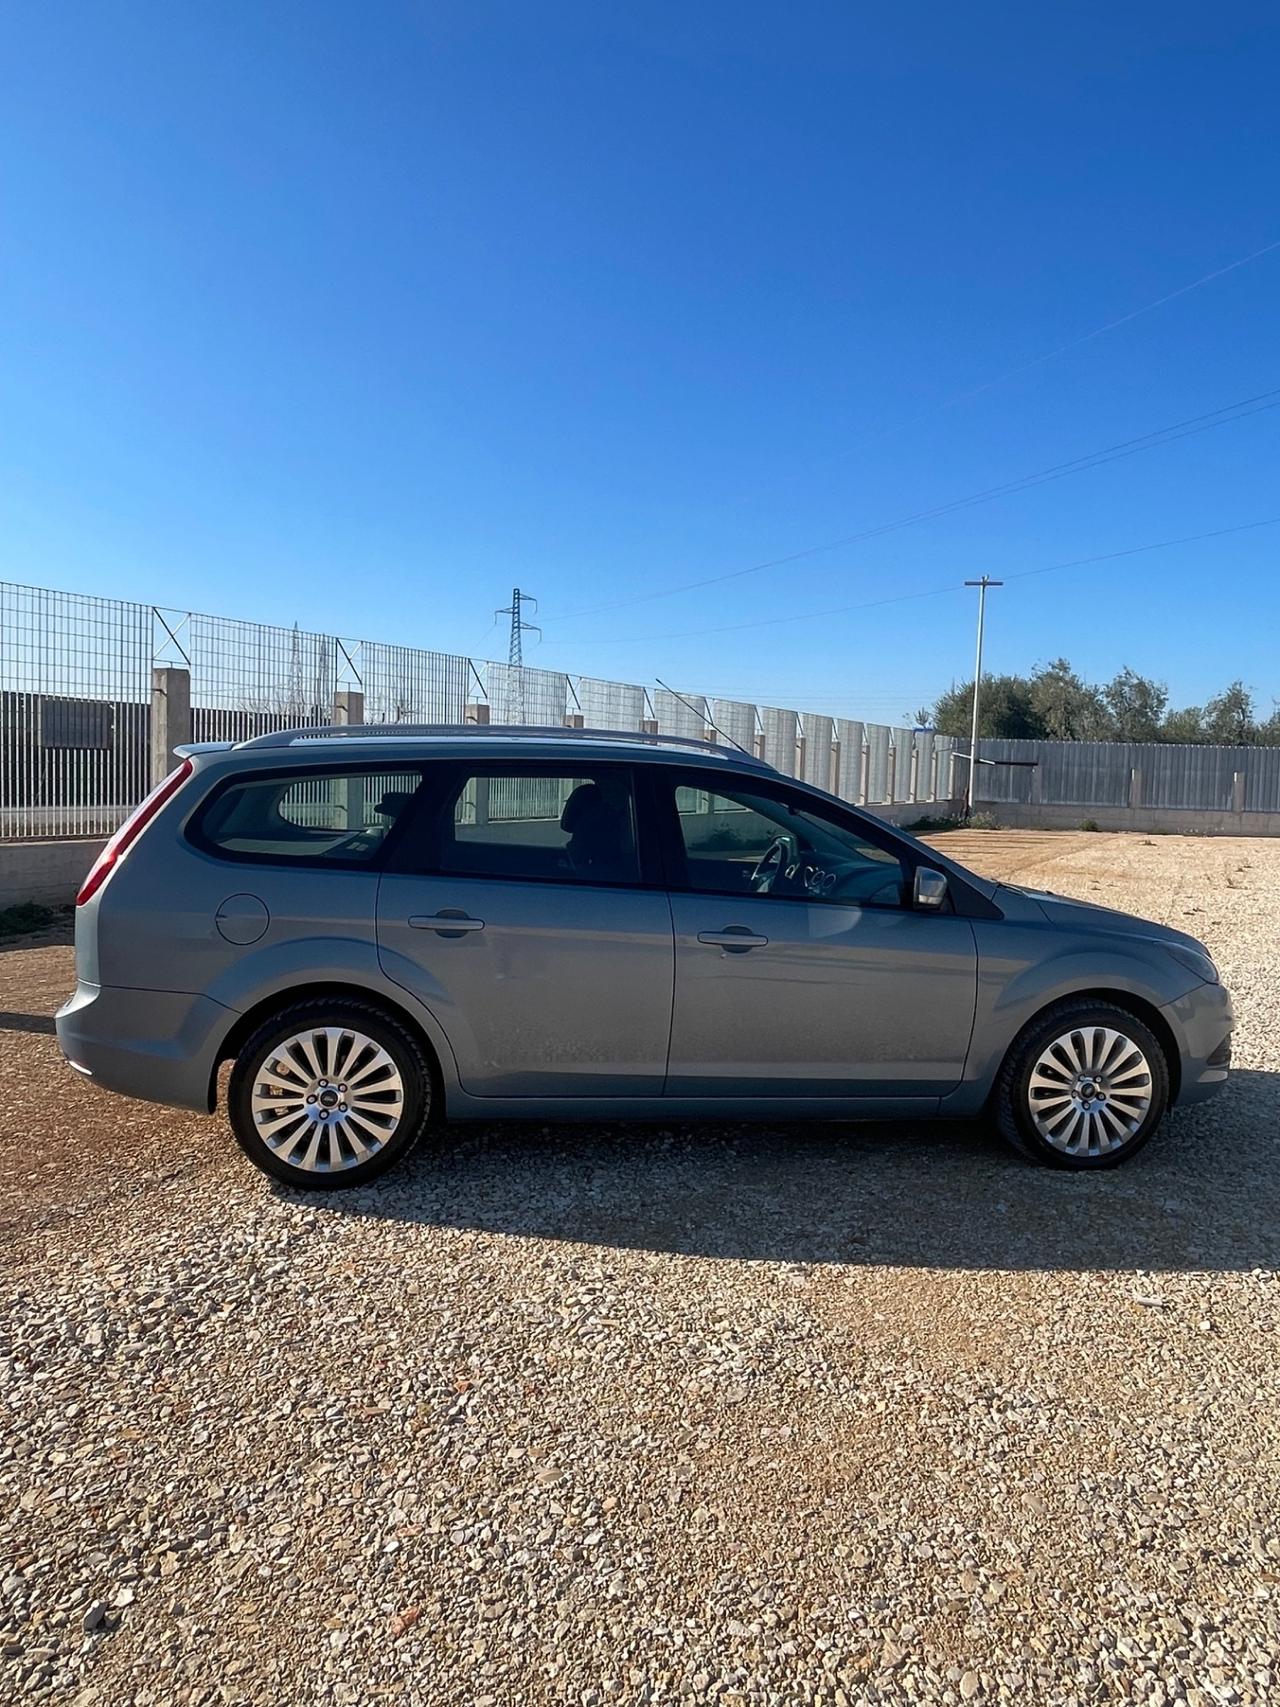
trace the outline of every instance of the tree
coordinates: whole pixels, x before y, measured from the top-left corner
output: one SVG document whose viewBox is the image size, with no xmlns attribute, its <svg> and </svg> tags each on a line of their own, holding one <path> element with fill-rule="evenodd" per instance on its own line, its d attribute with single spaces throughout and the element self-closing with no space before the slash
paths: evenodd
<svg viewBox="0 0 1280 1707">
<path fill-rule="evenodd" d="M 1161 741 L 1172 743 L 1204 743 L 1207 739 L 1204 727 L 1204 716 L 1202 708 L 1193 706 L 1166 713 L 1160 726 L 1158 736 Z"/>
<path fill-rule="evenodd" d="M 1161 739 L 1161 723 L 1168 701 L 1168 691 L 1164 684 L 1138 674 L 1126 665 L 1101 692 L 1111 716 L 1115 740 L 1151 742 Z"/>
<path fill-rule="evenodd" d="M 1037 670 L 1031 678 L 1030 695 L 1031 705 L 1048 738 L 1062 740 L 1106 740 L 1112 735 L 1112 722 L 1100 691 L 1082 681 L 1066 659 L 1060 658 Z"/>
<path fill-rule="evenodd" d="M 1115 740 L 1241 745 L 1258 743 L 1280 745 L 1280 701 L 1264 722 L 1257 722 L 1252 694 L 1239 679 L 1203 706 L 1169 710 L 1167 686 L 1126 666 L 1102 689 L 1086 683 L 1062 657 L 1038 668 L 1029 678 L 1015 675 L 983 676 L 980 706 L 979 738 L 1037 738 L 1059 740 Z M 972 683 L 961 683 L 942 695 L 933 709 L 932 720 L 939 733 L 964 739 L 971 734 Z M 923 711 L 916 713 L 917 723 L 929 721 Z"/>
<path fill-rule="evenodd" d="M 1204 709 L 1204 722 L 1206 739 L 1215 744 L 1238 745 L 1251 744 L 1257 737 L 1253 697 L 1238 678 L 1221 694 L 1208 701 Z"/>
<path fill-rule="evenodd" d="M 1033 707 L 1031 683 L 1025 678 L 1011 675 L 983 676 L 980 700 L 979 738 L 1035 738 L 1045 735 L 1044 725 Z M 939 698 L 933 712 L 933 722 L 941 734 L 967 738 L 971 734 L 972 682 L 954 686 Z"/>
</svg>

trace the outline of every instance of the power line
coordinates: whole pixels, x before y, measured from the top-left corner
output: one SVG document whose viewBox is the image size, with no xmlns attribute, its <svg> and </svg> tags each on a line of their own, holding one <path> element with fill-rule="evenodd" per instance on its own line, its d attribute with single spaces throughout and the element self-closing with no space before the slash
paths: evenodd
<svg viewBox="0 0 1280 1707">
<path fill-rule="evenodd" d="M 1226 425 L 1280 406 L 1280 387 L 1266 391 L 1017 478 L 855 533 L 736 570 L 613 602 L 564 613 L 554 621 L 563 622 L 580 616 L 604 613 L 738 579 L 855 544 L 1003 496 L 1007 496 Z"/>
<path fill-rule="evenodd" d="M 1148 302 L 978 383 L 961 389 L 894 423 L 871 428 L 857 436 L 846 449 L 820 461 L 803 464 L 803 468 L 821 468 L 834 466 L 864 446 L 882 442 L 910 429 L 939 414 L 1051 362 L 1229 274 L 1280 249 L 1279 238 Z"/>
<path fill-rule="evenodd" d="M 653 635 L 612 637 L 607 640 L 576 640 L 573 646 L 605 646 L 619 644 L 653 643 L 804 622 L 935 597 L 964 590 L 961 581 L 935 587 L 818 610 L 751 620 L 740 623 Z M 1237 524 L 1201 533 L 1139 545 L 1116 551 L 1062 561 L 1025 570 L 1006 573 L 1004 579 L 1009 581 L 1072 568 L 1083 567 L 1278 525 L 1280 515 L 1247 523 Z"/>
<path fill-rule="evenodd" d="M 834 466 L 865 445 L 882 442 L 943 412 L 1049 363 L 1162 307 L 1279 250 L 1280 243 L 1277 239 L 1127 312 L 976 384 L 950 394 L 923 409 L 892 424 L 874 427 L 858 435 L 846 449 L 820 461 L 803 464 L 806 469 Z"/>
<path fill-rule="evenodd" d="M 700 683 L 699 690 L 708 698 L 734 700 L 750 703 L 784 701 L 799 694 L 810 693 L 820 694 L 824 699 L 894 702 L 930 691 L 930 687 L 905 687 L 892 690 L 849 690 L 847 682 L 839 688 L 820 687 L 810 682 L 790 685 L 784 688 L 768 688 L 754 684 L 747 689 L 704 686 Z"/>
<path fill-rule="evenodd" d="M 917 424 L 932 414 L 968 400 L 1050 362 L 1155 310 L 1280 249 L 1280 238 L 1161 296 L 1039 355 L 1031 358 L 990 379 L 951 395 L 929 409 L 888 431 L 895 432 Z"/>
</svg>

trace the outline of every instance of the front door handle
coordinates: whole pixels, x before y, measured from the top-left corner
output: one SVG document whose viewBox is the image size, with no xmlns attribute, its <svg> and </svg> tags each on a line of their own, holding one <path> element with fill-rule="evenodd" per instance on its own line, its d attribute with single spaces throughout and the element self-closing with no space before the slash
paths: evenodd
<svg viewBox="0 0 1280 1707">
<path fill-rule="evenodd" d="M 432 930 L 443 936 L 454 937 L 468 933 L 481 931 L 485 928 L 484 921 L 467 916 L 459 910 L 445 909 L 435 915 L 413 915 L 407 920 L 412 929 Z"/>
<path fill-rule="evenodd" d="M 744 926 L 730 926 L 721 931 L 698 933 L 697 940 L 701 945 L 720 947 L 729 952 L 742 952 L 754 948 L 767 946 L 769 939 L 765 936 L 752 933 Z"/>
</svg>

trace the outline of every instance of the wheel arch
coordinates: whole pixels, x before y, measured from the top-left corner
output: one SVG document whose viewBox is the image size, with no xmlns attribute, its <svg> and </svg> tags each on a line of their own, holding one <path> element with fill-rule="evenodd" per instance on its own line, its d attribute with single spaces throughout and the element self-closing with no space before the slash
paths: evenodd
<svg viewBox="0 0 1280 1707">
<path fill-rule="evenodd" d="M 338 981 L 323 981 L 276 990 L 239 1014 L 222 1039 L 213 1062 L 208 1089 L 209 1113 L 216 1112 L 219 1072 L 224 1064 L 235 1060 L 247 1039 L 270 1017 L 302 1002 L 329 999 L 350 1000 L 372 1009 L 412 1031 L 423 1051 L 432 1079 L 433 1108 L 442 1116 L 445 1112 L 447 1089 L 439 1044 L 411 1009 L 382 992 L 357 984 Z"/>
<path fill-rule="evenodd" d="M 993 1081 L 993 1090 L 1005 1065 L 1028 1031 L 1056 1009 L 1068 1004 L 1093 1001 L 1105 1003 L 1126 1012 L 1143 1023 L 1151 1032 L 1161 1047 L 1169 1079 L 1169 1106 L 1176 1104 L 1181 1086 L 1181 1055 L 1174 1032 L 1158 1006 L 1129 990 L 1111 988 L 1104 986 L 1077 989 L 1057 996 L 1030 1015 L 1011 1040 L 1001 1059 L 1000 1068 Z"/>
</svg>

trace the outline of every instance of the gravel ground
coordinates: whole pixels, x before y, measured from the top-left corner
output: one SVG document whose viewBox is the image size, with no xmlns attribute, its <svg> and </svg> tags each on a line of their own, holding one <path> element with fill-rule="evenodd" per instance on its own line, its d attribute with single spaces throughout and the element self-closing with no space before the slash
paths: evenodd
<svg viewBox="0 0 1280 1707">
<path fill-rule="evenodd" d="M 70 952 L 57 936 L 0 952 L 0 1148 L 9 1180 L 0 1555 L 0 1699 L 90 1703 L 576 1703 L 1267 1702 L 1280 1698 L 1280 1368 L 1276 1340 L 1280 1085 L 1279 842 L 975 832 L 948 844 L 977 868 L 1146 912 L 1206 937 L 1238 999 L 1237 1073 L 1216 1103 L 1178 1116 L 1127 1169 L 1083 1179 L 1027 1168 L 978 1127 L 507 1128 L 468 1132 L 374 1188 L 321 1204 L 277 1189 L 238 1160 L 220 1124 L 101 1096 L 60 1066 L 48 1017 L 70 983 Z"/>
</svg>

